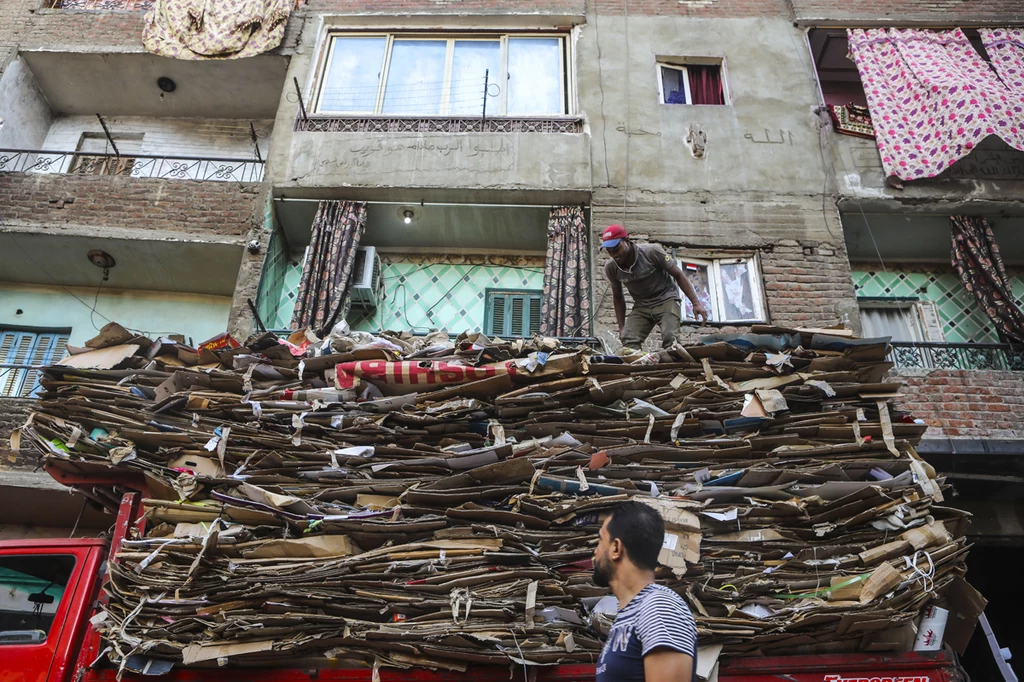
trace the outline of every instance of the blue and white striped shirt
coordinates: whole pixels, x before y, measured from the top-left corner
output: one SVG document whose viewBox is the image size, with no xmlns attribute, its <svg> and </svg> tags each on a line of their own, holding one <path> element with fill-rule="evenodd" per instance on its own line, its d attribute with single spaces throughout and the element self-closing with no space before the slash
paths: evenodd
<svg viewBox="0 0 1024 682">
<path fill-rule="evenodd" d="M 643 682 L 645 678 L 643 657 L 655 649 L 667 648 L 692 656 L 695 672 L 697 653 L 697 634 L 695 621 L 685 601 L 671 589 L 657 584 L 650 584 L 643 588 L 617 615 L 601 654 L 596 671 L 596 682 Z"/>
</svg>

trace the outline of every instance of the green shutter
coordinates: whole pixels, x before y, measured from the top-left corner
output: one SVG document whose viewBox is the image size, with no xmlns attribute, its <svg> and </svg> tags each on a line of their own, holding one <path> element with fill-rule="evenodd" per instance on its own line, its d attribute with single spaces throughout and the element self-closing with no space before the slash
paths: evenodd
<svg viewBox="0 0 1024 682">
<path fill-rule="evenodd" d="M 507 290 L 501 291 L 487 290 L 484 333 L 490 336 L 517 337 L 530 336 L 539 332 L 540 326 L 541 292 L 529 290 Z"/>
</svg>

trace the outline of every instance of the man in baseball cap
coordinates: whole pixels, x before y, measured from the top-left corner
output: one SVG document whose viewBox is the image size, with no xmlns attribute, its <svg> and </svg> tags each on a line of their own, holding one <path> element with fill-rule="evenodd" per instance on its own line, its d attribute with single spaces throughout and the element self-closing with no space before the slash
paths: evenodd
<svg viewBox="0 0 1024 682">
<path fill-rule="evenodd" d="M 602 234 L 601 248 L 606 250 L 610 257 L 605 269 L 613 296 L 613 304 L 621 342 L 626 348 L 639 349 L 656 324 L 661 327 L 663 347 L 668 348 L 672 346 L 680 325 L 681 305 L 680 288 L 692 302 L 694 318 L 702 323 L 707 321 L 707 311 L 698 298 L 692 285 L 672 258 L 657 244 L 633 244 L 623 225 L 614 224 L 607 227 Z M 635 302 L 627 317 L 622 285 L 628 289 Z"/>
</svg>

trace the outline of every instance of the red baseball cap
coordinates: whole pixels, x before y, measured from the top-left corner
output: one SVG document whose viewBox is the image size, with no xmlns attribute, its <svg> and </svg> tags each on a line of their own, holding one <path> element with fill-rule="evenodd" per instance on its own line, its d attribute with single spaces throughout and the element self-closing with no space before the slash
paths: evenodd
<svg viewBox="0 0 1024 682">
<path fill-rule="evenodd" d="M 618 224 L 612 224 L 605 229 L 602 234 L 602 239 L 601 248 L 612 248 L 619 244 L 620 240 L 628 237 L 628 233 L 622 225 Z"/>
</svg>

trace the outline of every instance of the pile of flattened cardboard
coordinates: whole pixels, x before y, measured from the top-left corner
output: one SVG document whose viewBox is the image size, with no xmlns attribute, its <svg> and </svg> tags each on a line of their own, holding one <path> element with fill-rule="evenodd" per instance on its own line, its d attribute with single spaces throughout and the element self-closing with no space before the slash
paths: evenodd
<svg viewBox="0 0 1024 682">
<path fill-rule="evenodd" d="M 630 360 L 559 345 L 554 339 L 504 341 L 478 336 L 367 335 L 321 340 L 299 332 L 286 341 L 265 333 L 240 344 L 225 335 L 194 349 L 173 338 L 154 341 L 109 324 L 98 337 L 45 373 L 45 397 L 15 440 L 45 452 L 47 469 L 58 479 L 74 475 L 78 490 L 113 510 L 126 490 L 143 490 L 146 528 L 122 544 L 105 589 L 109 597 L 93 623 L 108 638 L 110 658 L 123 667 L 162 670 L 174 665 L 381 665 L 459 670 L 478 664 L 594 662 L 616 607 L 593 581 L 590 561 L 603 511 L 630 496 L 658 507 L 668 523 L 657 579 L 683 595 L 697 618 L 704 673 L 717 656 L 907 650 L 914 640 L 914 622 L 927 603 L 969 601 L 973 591 L 964 581 L 966 515 L 943 505 L 943 483 L 912 448 L 926 427 L 892 408 L 899 385 L 887 382 L 887 340 L 764 327 Z M 964 634 L 951 617 L 946 641 L 961 647 Z"/>
</svg>

